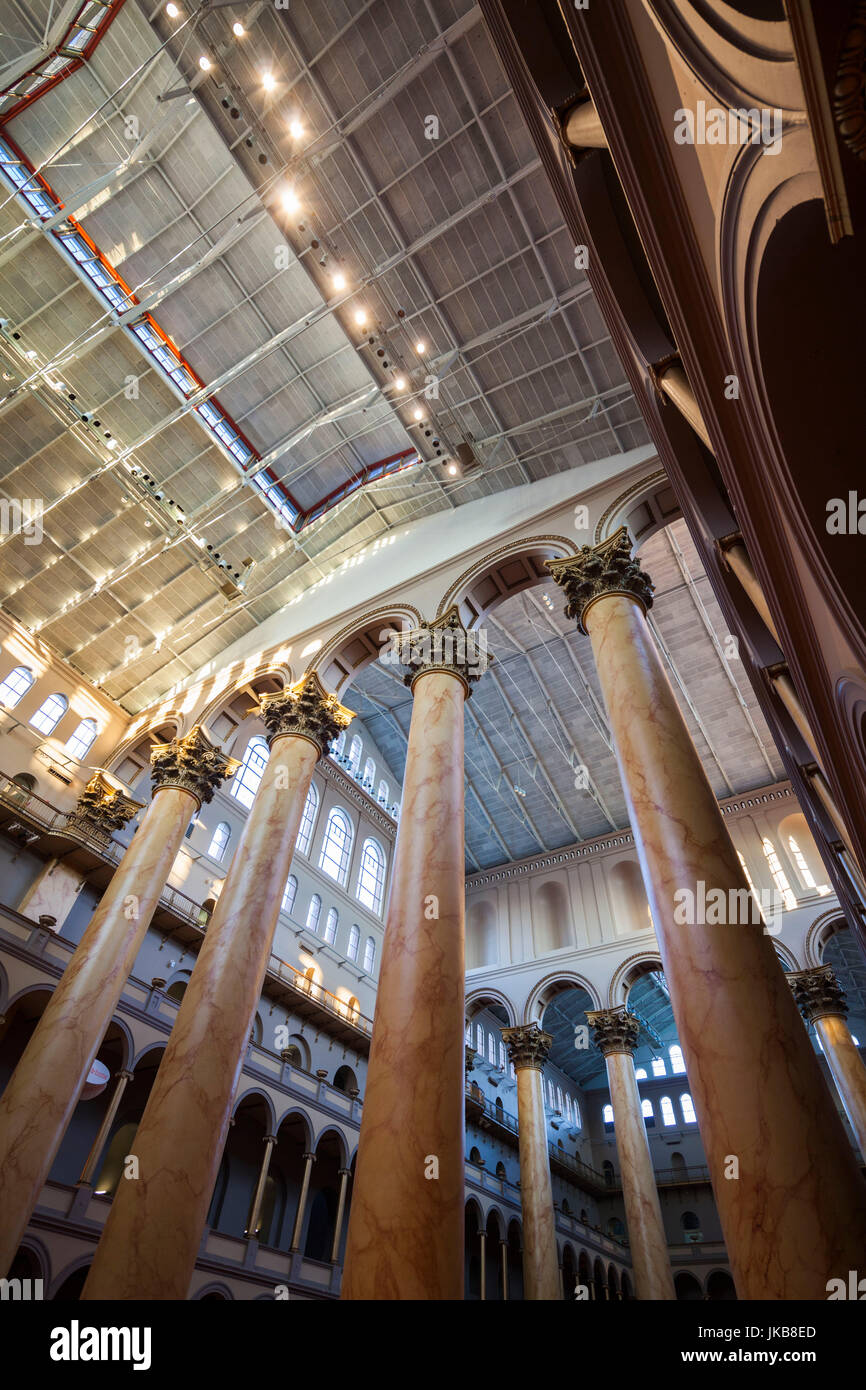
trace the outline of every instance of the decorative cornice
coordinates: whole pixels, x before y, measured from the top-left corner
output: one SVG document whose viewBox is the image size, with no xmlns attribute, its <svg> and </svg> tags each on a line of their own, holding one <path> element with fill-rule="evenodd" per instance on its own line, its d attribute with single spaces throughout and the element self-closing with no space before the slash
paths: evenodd
<svg viewBox="0 0 866 1390">
<path fill-rule="evenodd" d="M 552 1035 L 542 1030 L 536 1022 L 502 1030 L 502 1038 L 508 1051 L 509 1060 L 516 1070 L 533 1069 L 541 1072 L 553 1041 Z"/>
<path fill-rule="evenodd" d="M 323 758 L 320 762 L 317 770 L 336 784 L 345 798 L 356 803 L 364 815 L 378 826 L 389 840 L 393 841 L 396 836 L 396 824 L 366 792 L 349 778 L 327 758 Z"/>
<path fill-rule="evenodd" d="M 209 802 L 220 785 L 234 774 L 241 764 L 220 751 L 203 725 L 197 723 L 184 737 L 165 744 L 155 745 L 151 752 L 151 769 L 154 792 L 167 788 L 178 788 L 189 792 L 200 804 Z"/>
<path fill-rule="evenodd" d="M 463 685 L 467 698 L 471 692 L 471 682 L 478 680 L 494 659 L 487 652 L 485 632 L 467 631 L 460 618 L 458 608 L 454 605 L 444 613 L 419 627 L 391 635 L 390 650 L 382 649 L 380 661 L 405 668 L 404 683 L 411 689 L 421 675 L 431 672 L 445 672 L 455 676 Z"/>
<path fill-rule="evenodd" d="M 844 993 L 831 966 L 825 965 L 813 969 L 787 974 L 787 979 L 804 1020 L 809 1024 L 823 1017 L 846 1017 L 848 1009 Z"/>
<path fill-rule="evenodd" d="M 546 562 L 546 567 L 566 595 L 566 616 L 575 619 L 579 630 L 585 634 L 584 618 L 589 607 L 598 599 L 609 595 L 624 594 L 637 601 L 645 614 L 652 605 L 653 583 L 648 574 L 642 570 L 632 554 L 630 536 L 624 524 L 610 537 L 596 546 L 583 545 L 576 556 Z"/>
<path fill-rule="evenodd" d="M 596 1011 L 587 1011 L 586 1016 L 588 1022 L 593 1029 L 593 1041 L 605 1058 L 611 1054 L 624 1053 L 632 1057 L 639 1043 L 640 1025 L 636 1016 L 628 1011 L 624 1004 L 612 1008 Z"/>
<path fill-rule="evenodd" d="M 144 804 L 133 799 L 118 781 L 99 768 L 88 781 L 66 823 L 66 829 L 78 829 L 108 840 L 112 831 L 122 829 Z"/>
<path fill-rule="evenodd" d="M 296 683 L 277 692 L 265 695 L 256 710 L 268 730 L 269 744 L 278 738 L 289 735 L 305 738 L 316 746 L 321 756 L 355 716 L 353 712 L 342 705 L 336 696 L 325 690 L 316 671 L 312 670 L 305 673 Z"/>
</svg>

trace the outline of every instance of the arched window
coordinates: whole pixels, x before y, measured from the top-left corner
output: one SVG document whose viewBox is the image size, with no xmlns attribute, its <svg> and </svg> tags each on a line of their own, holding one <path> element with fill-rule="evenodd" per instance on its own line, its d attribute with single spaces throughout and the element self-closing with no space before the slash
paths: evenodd
<svg viewBox="0 0 866 1390">
<path fill-rule="evenodd" d="M 340 883 L 344 883 L 348 866 L 352 835 L 352 828 L 348 817 L 340 808 L 334 807 L 329 813 L 326 828 L 319 859 L 319 868 Z"/>
<path fill-rule="evenodd" d="M 368 973 L 372 972 L 375 959 L 375 942 L 373 936 L 367 938 L 365 945 L 363 964 L 364 971 Z"/>
<path fill-rule="evenodd" d="M 267 742 L 262 736 L 256 735 L 250 739 L 244 754 L 241 765 L 231 779 L 230 788 L 232 796 L 248 809 L 252 806 L 254 798 L 260 784 L 269 753 Z"/>
<path fill-rule="evenodd" d="M 336 758 L 343 754 L 347 730 L 343 729 L 332 743 L 328 751 L 330 755 Z"/>
<path fill-rule="evenodd" d="M 314 783 L 311 783 L 307 793 L 295 847 L 297 851 L 306 855 L 309 851 L 319 800 L 318 791 Z"/>
<path fill-rule="evenodd" d="M 356 734 L 352 739 L 350 746 L 349 757 L 349 769 L 353 774 L 358 772 L 360 766 L 360 762 L 362 750 L 362 739 Z"/>
<path fill-rule="evenodd" d="M 796 898 L 787 879 L 772 843 L 768 838 L 764 837 L 762 843 L 765 856 L 777 890 L 783 900 L 786 910 L 792 910 L 796 908 L 797 904 Z"/>
<path fill-rule="evenodd" d="M 318 932 L 318 928 L 321 909 L 321 899 L 318 894 L 314 894 L 310 901 L 305 926 L 312 932 Z"/>
<path fill-rule="evenodd" d="M 806 886 L 814 889 L 819 895 L 824 896 L 830 892 L 829 885 L 817 885 L 814 876 L 808 866 L 806 859 L 792 835 L 788 837 L 789 849 Z"/>
<path fill-rule="evenodd" d="M 485 1035 L 484 1030 L 481 1024 L 476 1024 L 476 1051 L 483 1060 L 485 1053 Z"/>
<path fill-rule="evenodd" d="M 562 1115 L 563 1111 L 563 1097 L 561 1089 L 557 1085 L 556 1092 L 556 1099 L 557 1101 L 556 1108 Z"/>
<path fill-rule="evenodd" d="M 700 1222 L 698 1216 L 694 1212 L 686 1211 L 681 1214 L 681 1225 L 685 1231 L 696 1231 L 700 1229 Z"/>
<path fill-rule="evenodd" d="M 574 1124 L 576 1128 L 580 1129 L 582 1124 L 579 1104 L 576 1098 L 573 1103 Z"/>
<path fill-rule="evenodd" d="M 357 961 L 360 939 L 360 930 L 357 924 L 353 924 L 350 931 L 347 949 L 347 958 L 353 961 Z"/>
<path fill-rule="evenodd" d="M 289 914 L 292 912 L 296 896 L 298 885 L 298 880 L 294 875 L 290 875 L 287 880 L 281 904 L 281 910 Z"/>
<path fill-rule="evenodd" d="M 750 891 L 756 904 L 760 907 L 760 899 L 748 867 L 744 858 L 741 852 L 737 850 L 737 856 Z"/>
<path fill-rule="evenodd" d="M 369 757 L 365 760 L 363 775 L 363 781 L 364 785 L 369 784 L 371 788 L 375 778 L 376 766 L 374 760 Z"/>
<path fill-rule="evenodd" d="M 231 829 L 229 824 L 223 821 L 218 824 L 214 832 L 208 851 L 209 856 L 220 863 L 223 859 L 231 837 Z"/>
<path fill-rule="evenodd" d="M 496 1065 L 496 1047 L 495 1040 L 491 1032 L 487 1037 L 487 1052 L 488 1062 L 492 1065 Z"/>
<path fill-rule="evenodd" d="M 32 726 L 45 735 L 50 735 L 68 709 L 68 700 L 61 694 L 55 693 L 47 697 L 29 721 Z"/>
<path fill-rule="evenodd" d="M 552 1080 L 548 1079 L 548 1097 L 550 1108 L 555 1110 L 556 1106 L 556 1100 L 555 1089 Z"/>
<path fill-rule="evenodd" d="M 660 1058 L 653 1058 L 651 1064 L 653 1076 L 663 1076 L 667 1074 L 664 1059 Z"/>
<path fill-rule="evenodd" d="M 389 783 L 383 779 L 379 783 L 377 797 L 377 799 L 380 804 L 387 805 L 390 792 Z"/>
<path fill-rule="evenodd" d="M 570 1124 L 572 1121 L 572 1116 L 571 1097 L 567 1092 L 565 1098 L 566 1119 Z"/>
<path fill-rule="evenodd" d="M 80 760 L 86 755 L 97 736 L 97 725 L 95 720 L 91 718 L 84 718 L 68 739 L 65 745 L 66 750 L 74 757 Z"/>
<path fill-rule="evenodd" d="M 472 1043 L 472 1028 L 471 1021 L 467 1020 L 465 1027 L 465 1045 L 471 1047 Z"/>
<path fill-rule="evenodd" d="M 498 1062 L 500 1070 L 505 1071 L 507 1060 L 506 1048 L 504 1043 L 500 1038 L 498 1045 Z"/>
<path fill-rule="evenodd" d="M 368 837 L 363 844 L 356 895 L 362 903 L 376 913 L 381 913 L 384 886 L 385 868 L 385 854 L 378 842 Z"/>
<path fill-rule="evenodd" d="M 645 1120 L 647 1127 L 653 1127 L 655 1124 L 655 1118 L 654 1109 L 651 1100 L 645 1098 L 642 1102 L 642 1114 Z"/>
<path fill-rule="evenodd" d="M 635 1073 L 635 1079 L 638 1080 L 647 1079 L 647 1073 L 645 1068 L 638 1068 Z"/>
<path fill-rule="evenodd" d="M 331 945 L 335 942 L 338 924 L 338 913 L 336 908 L 332 907 L 328 910 L 324 934 L 324 940 Z"/>
<path fill-rule="evenodd" d="M 683 1093 L 680 1097 L 680 1103 L 683 1116 L 685 1123 L 690 1124 L 697 1123 L 695 1110 L 692 1099 L 689 1093 Z"/>
<path fill-rule="evenodd" d="M 604 1125 L 606 1129 L 611 1129 L 614 1124 L 614 1114 L 612 1104 L 608 1104 L 603 1107 L 602 1116 Z"/>
<path fill-rule="evenodd" d="M 33 684 L 35 679 L 32 670 L 23 666 L 18 666 L 3 681 L 0 685 L 0 705 L 9 708 L 15 707 Z"/>
<path fill-rule="evenodd" d="M 661 1098 L 660 1105 L 663 1123 L 667 1127 L 673 1127 L 676 1123 L 674 1108 L 671 1099 L 666 1096 Z"/>
<path fill-rule="evenodd" d="M 686 1069 L 681 1048 L 678 1044 L 669 1048 L 669 1055 L 671 1063 L 671 1069 L 673 1074 L 678 1074 L 685 1073 Z"/>
</svg>

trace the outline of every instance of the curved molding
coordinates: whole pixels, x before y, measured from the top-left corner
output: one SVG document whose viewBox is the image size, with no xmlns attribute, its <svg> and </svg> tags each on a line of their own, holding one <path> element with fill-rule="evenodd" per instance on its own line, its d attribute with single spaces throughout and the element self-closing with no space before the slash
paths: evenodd
<svg viewBox="0 0 866 1390">
<path fill-rule="evenodd" d="M 316 653 L 308 669 L 321 672 L 327 662 L 334 659 L 342 647 L 355 636 L 361 636 L 371 624 L 378 620 L 384 621 L 388 618 L 400 617 L 409 623 L 411 627 L 422 626 L 423 618 L 419 610 L 408 603 L 395 602 L 363 613 L 345 625 Z"/>
<path fill-rule="evenodd" d="M 163 1038 L 153 1038 L 146 1041 L 135 1055 L 127 1069 L 135 1072 L 143 1059 L 153 1053 L 163 1053 L 166 1049 L 168 1041 L 167 1037 Z"/>
<path fill-rule="evenodd" d="M 541 1022 L 548 999 L 541 1005 L 542 997 L 556 986 L 562 986 L 555 993 L 570 988 L 581 988 L 591 997 L 593 1010 L 602 1009 L 602 1002 L 596 987 L 586 978 L 572 970 L 561 970 L 552 972 L 536 983 L 525 1004 L 523 1023 Z"/>
<path fill-rule="evenodd" d="M 790 29 L 785 21 L 763 21 L 749 18 L 728 7 L 708 4 L 701 0 L 650 0 L 646 7 L 664 42 L 673 49 L 701 86 L 725 108 L 774 106 L 784 110 L 801 112 L 803 108 L 786 104 L 780 86 L 789 85 L 789 98 L 800 94 Z"/>
<path fill-rule="evenodd" d="M 265 1133 L 276 1133 L 276 1113 L 273 1099 L 270 1094 L 254 1083 L 235 1097 L 232 1109 L 232 1118 L 236 1117 L 241 1104 L 253 1097 L 260 1099 L 265 1105 L 268 1117 L 268 1124 Z"/>
<path fill-rule="evenodd" d="M 349 1158 L 351 1143 L 349 1138 L 331 1118 L 324 1119 L 323 1128 L 314 1135 L 314 1145 L 313 1152 L 316 1152 L 322 1140 L 329 1135 L 336 1137 L 340 1145 L 340 1152 L 339 1167 L 344 1168 L 349 1167 Z"/>
<path fill-rule="evenodd" d="M 821 913 L 811 925 L 806 934 L 804 954 L 807 969 L 815 968 L 823 964 L 823 953 L 828 941 L 836 932 L 829 929 L 836 924 L 846 927 L 847 921 L 841 908 L 838 907 Z"/>
<path fill-rule="evenodd" d="M 508 1015 L 508 1027 L 516 1026 L 517 1020 L 517 1013 L 510 999 L 502 992 L 494 988 L 479 986 L 466 995 L 465 1008 L 467 1020 L 472 1021 L 469 1012 L 470 1007 L 477 1004 L 480 1008 L 484 1001 L 492 1001 L 502 1006 Z"/>
<path fill-rule="evenodd" d="M 642 498 L 660 485 L 670 484 L 667 473 L 661 469 L 634 483 L 611 503 L 600 518 L 594 533 L 594 544 L 596 545 L 613 534 L 625 523 L 624 511 L 631 504 L 637 504 Z"/>
<path fill-rule="evenodd" d="M 202 1286 L 192 1297 L 191 1301 L 198 1301 L 211 1294 L 217 1293 L 227 1301 L 235 1301 L 234 1296 L 227 1285 L 217 1281 L 210 1281 Z"/>
<path fill-rule="evenodd" d="M 788 965 L 791 970 L 798 971 L 800 966 L 792 950 L 782 943 L 777 940 L 773 940 L 773 945 L 778 957 Z"/>
<path fill-rule="evenodd" d="M 502 562 L 531 552 L 539 547 L 548 547 L 553 546 L 561 548 L 563 557 L 579 553 L 577 544 L 566 537 L 556 534 L 546 534 L 513 541 L 488 553 L 459 575 L 442 598 L 436 610 L 436 617 L 440 617 L 452 606 L 459 605 L 472 581 L 478 578 L 496 562 Z"/>
<path fill-rule="evenodd" d="M 286 1121 L 294 1117 L 299 1118 L 305 1127 L 305 1145 L 306 1151 L 313 1151 L 313 1127 L 310 1115 L 296 1103 L 292 1103 L 280 1116 L 272 1132 L 279 1137 L 279 1133 Z"/>
<path fill-rule="evenodd" d="M 157 718 L 154 711 L 154 717 L 145 721 L 144 725 L 138 727 L 135 733 L 123 741 L 112 753 L 105 763 L 105 769 L 112 773 L 116 765 L 125 757 L 132 753 L 135 748 L 148 736 L 150 732 L 160 728 L 166 723 L 175 725 L 175 737 L 179 737 L 185 716 L 177 713 Z"/>
<path fill-rule="evenodd" d="M 184 718 L 185 724 L 188 719 L 193 723 L 204 723 L 220 714 L 227 703 L 236 697 L 238 693 L 253 681 L 268 677 L 280 679 L 282 689 L 294 683 L 292 670 L 288 665 L 265 663 L 254 671 L 248 673 L 220 691 L 195 716 L 191 710 Z"/>
<path fill-rule="evenodd" d="M 608 989 L 608 1005 L 612 1007 L 626 1003 L 631 983 L 627 984 L 627 976 L 633 973 L 636 967 L 641 964 L 652 965 L 663 972 L 664 968 L 659 951 L 645 950 L 626 957 L 619 965 L 610 982 Z"/>
</svg>

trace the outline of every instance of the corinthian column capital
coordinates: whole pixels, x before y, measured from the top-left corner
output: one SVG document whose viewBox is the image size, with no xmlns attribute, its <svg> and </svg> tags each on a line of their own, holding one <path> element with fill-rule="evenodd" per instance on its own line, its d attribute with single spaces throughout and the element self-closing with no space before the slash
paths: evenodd
<svg viewBox="0 0 866 1390">
<path fill-rule="evenodd" d="M 478 680 L 494 659 L 487 650 L 486 632 L 466 629 L 461 621 L 457 606 L 452 606 L 442 615 L 414 629 L 392 634 L 391 643 L 379 656 L 381 661 L 406 668 L 403 681 L 411 689 L 420 675 L 432 671 L 442 671 L 452 674 L 462 682 L 467 696 L 471 693 L 471 683 Z"/>
<path fill-rule="evenodd" d="M 169 787 L 179 788 L 188 792 L 201 804 L 211 801 L 215 790 L 236 771 L 240 763 L 224 754 L 214 744 L 204 725 L 197 724 L 181 739 L 155 746 L 151 753 L 151 766 L 154 791 Z"/>
<path fill-rule="evenodd" d="M 614 1008 L 596 1011 L 587 1011 L 586 1017 L 593 1030 L 593 1041 L 605 1057 L 615 1053 L 626 1053 L 632 1057 L 638 1044 L 640 1028 L 637 1018 L 627 1010 L 625 1004 Z"/>
<path fill-rule="evenodd" d="M 552 1035 L 542 1030 L 536 1022 L 502 1030 L 502 1037 L 508 1050 L 509 1061 L 513 1064 L 516 1070 L 527 1068 L 542 1071 L 553 1040 Z"/>
<path fill-rule="evenodd" d="M 845 996 L 831 966 L 827 965 L 808 970 L 789 973 L 787 978 L 801 1013 L 807 1024 L 824 1017 L 845 1017 L 849 1011 Z"/>
<path fill-rule="evenodd" d="M 557 584 L 564 590 L 567 600 L 566 615 L 576 620 L 579 630 L 586 633 L 584 622 L 586 611 L 597 599 L 613 594 L 624 594 L 635 600 L 646 613 L 652 605 L 653 585 L 651 578 L 640 566 L 632 554 L 627 527 L 623 526 L 610 537 L 596 546 L 583 545 L 576 555 L 549 561 L 546 566 Z"/>
<path fill-rule="evenodd" d="M 122 829 L 143 805 L 129 796 L 120 782 L 99 768 L 87 783 L 67 821 L 68 828 L 76 828 L 108 840 L 112 831 Z"/>
<path fill-rule="evenodd" d="M 292 685 L 262 698 L 258 711 L 269 733 L 269 742 L 286 734 L 302 737 L 313 743 L 321 756 L 343 729 L 347 728 L 355 713 L 341 705 L 336 695 L 326 691 L 315 671 L 309 671 Z"/>
</svg>

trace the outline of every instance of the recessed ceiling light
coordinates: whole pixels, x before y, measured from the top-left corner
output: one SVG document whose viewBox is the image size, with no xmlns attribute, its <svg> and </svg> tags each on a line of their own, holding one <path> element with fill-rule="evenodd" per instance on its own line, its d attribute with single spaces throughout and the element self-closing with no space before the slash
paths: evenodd
<svg viewBox="0 0 866 1390">
<path fill-rule="evenodd" d="M 268 91 L 273 90 L 276 84 L 276 80 L 271 72 L 265 72 L 262 76 L 262 84 L 265 90 Z"/>
<path fill-rule="evenodd" d="M 178 6 L 173 3 L 168 3 L 166 6 L 166 12 L 169 17 L 173 19 L 178 17 L 180 12 Z"/>
<path fill-rule="evenodd" d="M 394 383 L 395 387 L 398 391 L 402 391 L 406 389 L 407 385 L 406 379 L 401 375 L 396 377 Z"/>
<path fill-rule="evenodd" d="M 363 327 L 367 321 L 367 312 L 362 308 L 360 308 L 355 311 L 354 318 L 355 322 L 359 327 Z"/>
<path fill-rule="evenodd" d="M 203 55 L 198 59 L 200 68 L 205 71 L 209 71 L 212 65 L 210 59 L 205 55 Z"/>
<path fill-rule="evenodd" d="M 427 348 L 427 343 L 423 340 L 418 340 L 415 345 L 415 349 L 418 354 L 422 355 L 426 352 Z"/>
<path fill-rule="evenodd" d="M 246 31 L 243 25 L 240 21 L 236 21 L 232 27 L 233 34 L 239 38 L 245 35 Z"/>
<path fill-rule="evenodd" d="M 296 140 L 301 139 L 304 134 L 304 127 L 300 120 L 296 118 L 291 121 L 289 125 L 289 130 L 292 137 Z"/>
<path fill-rule="evenodd" d="M 448 474 L 453 476 L 458 473 L 458 469 L 456 464 L 452 462 L 448 466 L 447 470 Z"/>
<path fill-rule="evenodd" d="M 339 272 L 333 276 L 333 280 L 332 282 L 334 290 L 341 291 L 345 289 L 347 284 L 345 275 Z"/>
<path fill-rule="evenodd" d="M 291 213 L 297 212 L 300 207 L 300 201 L 294 189 L 287 189 L 282 192 L 281 199 L 282 205 L 285 211 Z"/>
<path fill-rule="evenodd" d="M 413 413 L 415 421 L 421 421 L 424 417 L 424 412 L 420 407 L 416 407 Z"/>
</svg>

